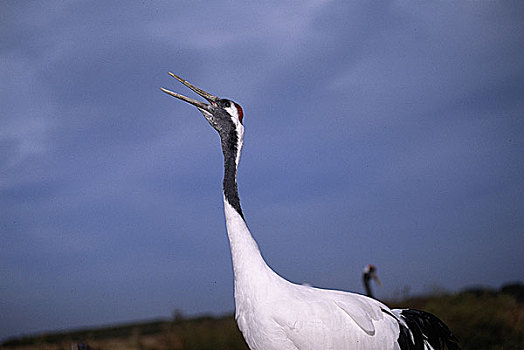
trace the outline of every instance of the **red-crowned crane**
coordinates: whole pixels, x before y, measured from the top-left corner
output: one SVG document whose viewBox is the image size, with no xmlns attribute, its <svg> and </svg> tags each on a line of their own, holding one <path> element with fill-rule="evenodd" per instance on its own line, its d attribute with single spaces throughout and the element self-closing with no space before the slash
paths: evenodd
<svg viewBox="0 0 524 350">
<path fill-rule="evenodd" d="M 364 267 L 363 276 L 363 283 L 366 291 L 366 295 L 371 298 L 374 298 L 371 287 L 370 282 L 371 279 L 376 280 L 377 284 L 381 285 L 381 283 L 376 273 L 376 268 L 373 264 L 369 264 Z"/>
<path fill-rule="evenodd" d="M 447 327 L 427 319 L 418 319 L 418 314 L 399 315 L 377 300 L 361 295 L 342 291 L 321 289 L 292 283 L 281 277 L 270 268 L 263 258 L 256 242 L 248 229 L 240 203 L 237 187 L 237 172 L 243 143 L 244 129 L 242 108 L 236 102 L 209 94 L 174 74 L 170 73 L 176 79 L 205 99 L 207 103 L 196 100 L 162 88 L 164 92 L 196 107 L 219 134 L 224 161 L 223 193 L 226 227 L 231 250 L 234 278 L 235 319 L 250 349 L 255 350 L 310 350 L 328 349 L 332 350 L 395 349 L 444 349 L 446 344 L 451 349 L 459 349 Z"/>
</svg>

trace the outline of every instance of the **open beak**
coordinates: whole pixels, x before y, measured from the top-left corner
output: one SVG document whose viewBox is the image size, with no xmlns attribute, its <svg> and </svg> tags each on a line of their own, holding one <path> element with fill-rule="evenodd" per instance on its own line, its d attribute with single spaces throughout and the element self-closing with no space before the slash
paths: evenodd
<svg viewBox="0 0 524 350">
<path fill-rule="evenodd" d="M 381 282 L 378 277 L 375 273 L 372 273 L 371 276 L 379 286 L 381 286 Z"/>
<path fill-rule="evenodd" d="M 206 92 L 199 88 L 193 85 L 180 77 L 170 72 L 169 73 L 170 75 L 198 94 L 207 100 L 211 104 L 210 105 L 205 103 L 185 96 L 171 91 L 164 88 L 161 88 L 162 91 L 174 97 L 189 103 L 193 105 L 202 110 L 209 112 L 211 112 L 211 106 L 217 104 L 215 103 L 219 98 Z"/>
</svg>

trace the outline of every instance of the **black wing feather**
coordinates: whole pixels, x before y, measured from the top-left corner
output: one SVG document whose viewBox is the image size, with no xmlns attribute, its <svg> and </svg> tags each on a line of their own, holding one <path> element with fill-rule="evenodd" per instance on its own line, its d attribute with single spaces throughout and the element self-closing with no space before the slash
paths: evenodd
<svg viewBox="0 0 524 350">
<path fill-rule="evenodd" d="M 434 350 L 460 350 L 457 338 L 451 332 L 447 326 L 438 318 L 432 314 L 423 311 L 412 309 L 404 309 L 399 312 L 401 318 L 405 321 L 407 328 L 400 323 L 400 332 L 398 342 L 402 350 L 424 350 L 424 341 L 425 339 Z"/>
</svg>

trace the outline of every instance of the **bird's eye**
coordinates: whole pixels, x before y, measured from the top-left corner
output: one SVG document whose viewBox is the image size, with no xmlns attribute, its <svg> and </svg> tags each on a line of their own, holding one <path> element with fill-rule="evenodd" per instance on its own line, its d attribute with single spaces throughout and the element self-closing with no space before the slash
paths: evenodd
<svg viewBox="0 0 524 350">
<path fill-rule="evenodd" d="M 225 100 L 223 104 L 225 108 L 229 108 L 231 106 L 230 101 L 226 100 Z"/>
</svg>

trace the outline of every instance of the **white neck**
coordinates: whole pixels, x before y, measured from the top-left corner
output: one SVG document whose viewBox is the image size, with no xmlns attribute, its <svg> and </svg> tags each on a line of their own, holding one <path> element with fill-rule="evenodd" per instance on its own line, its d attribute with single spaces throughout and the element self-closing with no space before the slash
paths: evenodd
<svg viewBox="0 0 524 350">
<path fill-rule="evenodd" d="M 251 234 L 244 220 L 239 214 L 228 202 L 224 197 L 224 204 L 226 224 L 232 258 L 235 286 L 235 295 L 239 286 L 250 289 L 263 282 L 267 277 L 273 273 L 264 260 L 260 252 L 258 245 Z"/>
</svg>

